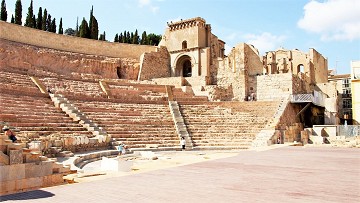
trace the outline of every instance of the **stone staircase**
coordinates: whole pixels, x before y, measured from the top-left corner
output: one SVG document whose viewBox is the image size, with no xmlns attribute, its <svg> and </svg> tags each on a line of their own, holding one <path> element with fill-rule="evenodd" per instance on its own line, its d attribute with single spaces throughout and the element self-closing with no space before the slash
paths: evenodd
<svg viewBox="0 0 360 203">
<path fill-rule="evenodd" d="M 184 136 L 186 143 L 186 149 L 192 149 L 193 147 L 192 140 L 188 132 L 183 118 L 179 109 L 179 106 L 177 102 L 175 101 L 169 101 L 169 105 L 171 114 L 172 114 L 176 129 L 176 130 L 180 140 L 182 136 L 183 138 Z"/>
<path fill-rule="evenodd" d="M 63 95 L 59 94 L 49 94 L 51 99 L 54 103 L 55 107 L 59 107 L 60 108 L 71 118 L 75 121 L 78 122 L 85 128 L 92 133 L 95 137 L 89 139 L 93 139 L 96 140 L 101 143 L 105 142 L 109 142 L 110 138 L 109 139 L 107 133 L 104 128 L 97 126 L 99 125 L 89 119 L 88 118 L 85 113 L 82 112 L 73 104 L 66 98 Z"/>
<path fill-rule="evenodd" d="M 282 99 L 280 102 L 278 107 L 275 113 L 271 122 L 269 122 L 265 129 L 261 130 L 256 136 L 255 140 L 253 141 L 251 146 L 252 148 L 256 148 L 268 146 L 275 143 L 277 134 L 275 128 L 275 127 L 279 121 L 279 120 L 286 108 L 289 102 L 289 99 Z"/>
</svg>

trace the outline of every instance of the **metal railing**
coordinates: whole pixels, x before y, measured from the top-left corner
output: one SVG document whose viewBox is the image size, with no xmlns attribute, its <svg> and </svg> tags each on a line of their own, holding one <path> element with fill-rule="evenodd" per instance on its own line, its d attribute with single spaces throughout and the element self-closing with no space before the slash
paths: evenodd
<svg viewBox="0 0 360 203">
<path fill-rule="evenodd" d="M 291 103 L 306 103 L 310 102 L 316 105 L 324 107 L 325 105 L 325 101 L 326 95 L 323 93 L 319 91 L 314 91 L 313 94 L 292 94 L 290 98 Z"/>
</svg>

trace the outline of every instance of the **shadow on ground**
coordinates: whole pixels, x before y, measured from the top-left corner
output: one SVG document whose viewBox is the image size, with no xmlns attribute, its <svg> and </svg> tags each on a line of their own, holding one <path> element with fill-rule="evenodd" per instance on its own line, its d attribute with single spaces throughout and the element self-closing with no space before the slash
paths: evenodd
<svg viewBox="0 0 360 203">
<path fill-rule="evenodd" d="M 0 202 L 8 201 L 13 200 L 25 200 L 34 199 L 46 198 L 54 196 L 54 194 L 46 191 L 40 190 L 36 190 L 32 191 L 25 192 L 13 194 L 8 195 L 0 196 Z"/>
</svg>

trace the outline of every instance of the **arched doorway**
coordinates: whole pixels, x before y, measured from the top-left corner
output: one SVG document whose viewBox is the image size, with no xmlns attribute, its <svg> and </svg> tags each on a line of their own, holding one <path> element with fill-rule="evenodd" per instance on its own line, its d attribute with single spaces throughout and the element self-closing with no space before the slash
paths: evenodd
<svg viewBox="0 0 360 203">
<path fill-rule="evenodd" d="M 191 77 L 192 75 L 192 66 L 193 66 L 191 58 L 187 55 L 183 55 L 178 59 L 176 63 L 175 76 L 178 77 L 180 76 L 185 77 Z"/>
<path fill-rule="evenodd" d="M 186 60 L 183 65 L 183 77 L 191 77 L 192 75 L 192 69 L 190 60 Z"/>
</svg>

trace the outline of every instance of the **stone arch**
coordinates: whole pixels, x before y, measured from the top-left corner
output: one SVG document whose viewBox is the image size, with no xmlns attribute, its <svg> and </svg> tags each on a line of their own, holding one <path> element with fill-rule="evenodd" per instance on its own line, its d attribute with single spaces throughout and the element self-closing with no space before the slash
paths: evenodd
<svg viewBox="0 0 360 203">
<path fill-rule="evenodd" d="M 178 56 L 175 62 L 175 76 L 178 77 L 180 76 L 185 77 L 191 77 L 193 74 L 193 68 L 195 61 L 193 58 L 188 55 L 185 54 L 183 55 Z"/>
</svg>

